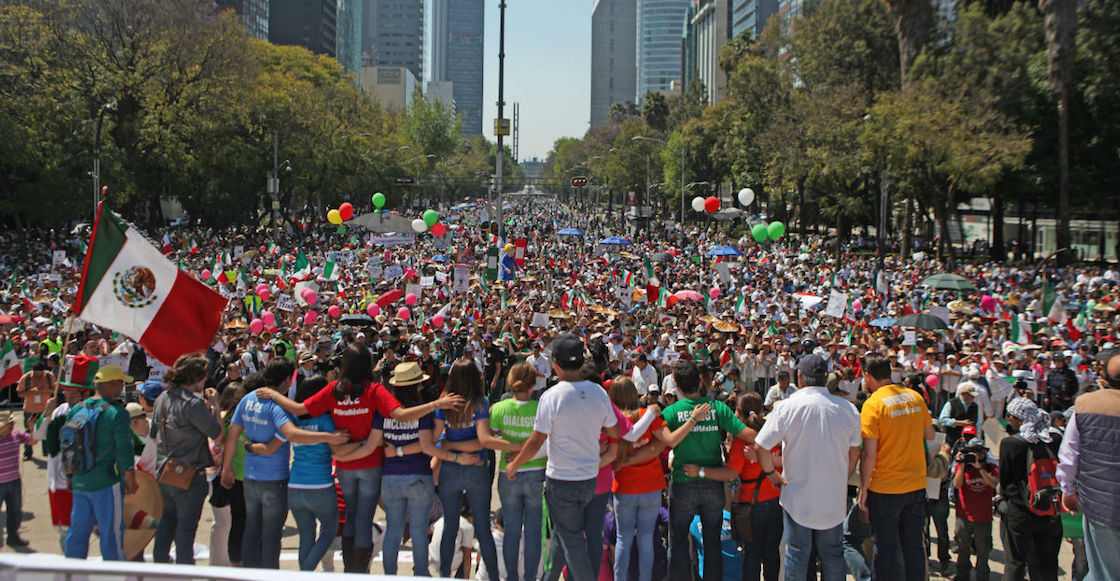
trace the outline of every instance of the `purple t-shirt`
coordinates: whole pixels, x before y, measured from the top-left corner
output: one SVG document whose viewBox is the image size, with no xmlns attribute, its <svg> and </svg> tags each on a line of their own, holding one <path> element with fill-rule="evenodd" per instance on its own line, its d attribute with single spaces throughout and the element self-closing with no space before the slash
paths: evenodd
<svg viewBox="0 0 1120 581">
<path fill-rule="evenodd" d="M 419 440 L 419 431 L 424 430 L 431 431 L 434 427 L 434 416 L 430 413 L 416 420 L 403 422 L 390 418 L 386 418 L 378 413 L 374 416 L 373 429 L 383 431 L 383 440 L 386 445 L 403 447 Z M 385 456 L 382 475 L 431 474 L 430 457 L 421 452 L 400 457 L 389 454 Z"/>
</svg>

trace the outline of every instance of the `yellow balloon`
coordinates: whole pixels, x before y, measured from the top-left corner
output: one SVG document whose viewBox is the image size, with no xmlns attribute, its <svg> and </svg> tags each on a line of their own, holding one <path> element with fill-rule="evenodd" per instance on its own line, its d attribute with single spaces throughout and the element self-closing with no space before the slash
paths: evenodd
<svg viewBox="0 0 1120 581">
<path fill-rule="evenodd" d="M 327 214 L 327 219 L 329 223 L 336 225 L 340 225 L 343 221 L 339 210 L 335 209 L 330 209 Z"/>
</svg>

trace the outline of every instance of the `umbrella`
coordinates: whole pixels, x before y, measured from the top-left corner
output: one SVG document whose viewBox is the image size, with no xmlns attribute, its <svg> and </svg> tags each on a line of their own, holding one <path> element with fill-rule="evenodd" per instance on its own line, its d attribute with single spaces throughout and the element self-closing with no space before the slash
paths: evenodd
<svg viewBox="0 0 1120 581">
<path fill-rule="evenodd" d="M 673 260 L 673 256 L 667 252 L 657 252 L 650 257 L 651 261 L 660 263 L 665 262 L 670 262 Z"/>
<path fill-rule="evenodd" d="M 599 241 L 599 244 L 604 245 L 630 245 L 630 242 L 624 238 L 616 236 L 611 236 Z"/>
<path fill-rule="evenodd" d="M 18 315 L 6 314 L 0 314 L 0 325 L 3 325 L 19 323 L 26 321 L 24 317 Z"/>
<path fill-rule="evenodd" d="M 672 294 L 680 300 L 704 301 L 704 297 L 699 292 L 691 290 L 683 290 Z"/>
<path fill-rule="evenodd" d="M 977 290 L 971 281 L 961 276 L 952 274 L 942 273 L 928 277 L 922 281 L 921 285 L 931 288 L 941 290 L 970 291 Z"/>
<path fill-rule="evenodd" d="M 572 227 L 560 229 L 557 233 L 557 235 L 566 236 L 582 236 L 585 234 L 577 228 L 573 228 Z"/>
<path fill-rule="evenodd" d="M 376 321 L 371 317 L 365 314 L 348 314 L 340 317 L 340 323 L 355 326 L 371 326 L 376 325 Z"/>
<path fill-rule="evenodd" d="M 395 301 L 401 299 L 404 295 L 404 291 L 400 289 L 395 289 L 383 293 L 376 301 L 379 307 L 384 308 Z"/>
<path fill-rule="evenodd" d="M 872 326 L 883 328 L 887 328 L 895 326 L 897 320 L 895 318 L 887 317 L 882 317 L 873 320 L 868 323 Z"/>
<path fill-rule="evenodd" d="M 513 207 L 509 205 L 505 205 L 504 207 L 503 205 L 503 211 L 511 211 L 514 209 Z"/>
<path fill-rule="evenodd" d="M 444 255 L 442 254 L 438 254 L 434 256 L 431 259 L 433 262 L 444 263 L 448 262 L 448 258 Z"/>
<path fill-rule="evenodd" d="M 809 309 L 823 302 L 823 298 L 819 296 L 809 293 L 795 293 L 794 296 L 801 304 L 802 308 Z"/>
<path fill-rule="evenodd" d="M 735 248 L 730 246 L 716 246 L 707 251 L 707 256 L 738 256 L 742 255 L 742 252 Z"/>
<path fill-rule="evenodd" d="M 665 252 L 674 257 L 680 256 L 681 252 L 675 248 L 671 248 L 667 250 Z"/>
<path fill-rule="evenodd" d="M 936 316 L 925 314 L 910 314 L 902 317 L 897 320 L 894 326 L 927 330 L 947 329 L 948 327 L 944 321 Z"/>
</svg>

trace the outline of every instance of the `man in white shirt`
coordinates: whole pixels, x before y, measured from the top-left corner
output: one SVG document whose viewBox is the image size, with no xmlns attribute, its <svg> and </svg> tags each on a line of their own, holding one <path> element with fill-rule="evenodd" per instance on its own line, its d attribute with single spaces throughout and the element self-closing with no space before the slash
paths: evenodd
<svg viewBox="0 0 1120 581">
<path fill-rule="evenodd" d="M 843 523 L 846 513 L 847 482 L 858 461 L 861 442 L 860 416 L 853 405 L 845 399 L 828 394 L 825 384 L 828 372 L 827 362 L 818 355 L 807 355 L 797 366 L 799 391 L 789 398 L 770 415 L 755 439 L 755 451 L 764 476 L 777 486 L 783 486 L 780 502 L 784 513 L 786 551 L 784 565 L 787 579 L 805 579 L 811 551 L 815 547 L 820 558 L 823 581 L 843 581 L 847 573 L 843 550 Z M 783 443 L 783 474 L 775 473 L 770 450 L 779 443 Z"/>
<path fill-rule="evenodd" d="M 776 402 L 787 399 L 796 393 L 798 390 L 797 386 L 792 385 L 791 380 L 791 374 L 787 371 L 779 371 L 777 378 L 778 383 L 770 387 L 767 393 L 764 401 L 764 405 L 772 408 Z"/>
<path fill-rule="evenodd" d="M 534 393 L 538 394 L 546 388 L 548 378 L 552 372 L 551 361 L 543 354 L 541 344 L 537 341 L 533 341 L 531 348 L 531 354 L 525 359 L 533 368 L 536 374 L 534 389 Z"/>
<path fill-rule="evenodd" d="M 588 539 L 584 533 L 590 523 L 584 521 L 594 494 L 601 461 L 599 443 L 600 432 L 606 432 L 609 447 L 603 456 L 610 462 L 617 453 L 619 430 L 609 397 L 600 386 L 584 379 L 581 371 L 585 348 L 581 340 L 572 334 L 562 334 L 551 343 L 553 368 L 560 381 L 541 396 L 533 432 L 516 457 L 507 463 L 506 476 L 515 481 L 520 466 L 534 457 L 547 440 L 546 495 L 556 538 L 564 553 L 569 578 L 575 581 L 594 581 L 596 577 L 589 555 Z"/>
<path fill-rule="evenodd" d="M 656 371 L 653 366 L 649 364 L 647 357 L 644 353 L 639 353 L 635 359 L 635 364 L 631 373 L 631 377 L 640 396 L 645 396 L 648 392 L 650 387 L 656 388 L 658 384 L 658 376 Z"/>
</svg>

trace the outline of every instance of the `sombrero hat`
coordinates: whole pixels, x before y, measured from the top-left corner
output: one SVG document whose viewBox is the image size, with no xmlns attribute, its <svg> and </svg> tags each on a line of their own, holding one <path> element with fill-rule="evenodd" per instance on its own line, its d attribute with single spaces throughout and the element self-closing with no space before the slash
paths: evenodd
<svg viewBox="0 0 1120 581">
<path fill-rule="evenodd" d="M 140 554 L 153 539 L 163 511 L 163 503 L 159 486 L 153 475 L 137 470 L 135 474 L 138 487 L 137 491 L 124 497 L 122 512 L 126 527 L 123 537 L 125 555 L 130 560 Z"/>
</svg>

